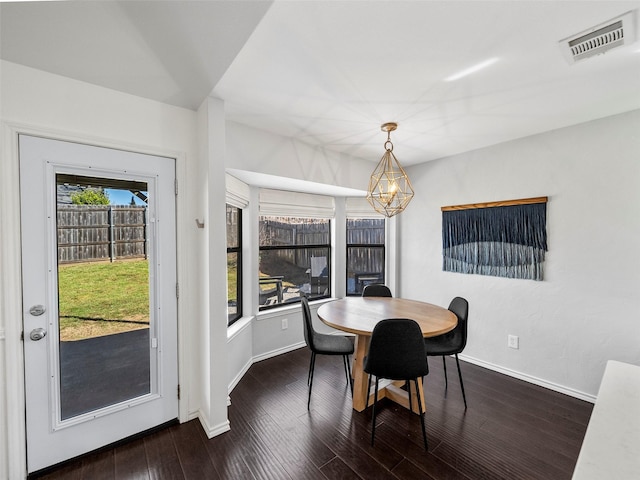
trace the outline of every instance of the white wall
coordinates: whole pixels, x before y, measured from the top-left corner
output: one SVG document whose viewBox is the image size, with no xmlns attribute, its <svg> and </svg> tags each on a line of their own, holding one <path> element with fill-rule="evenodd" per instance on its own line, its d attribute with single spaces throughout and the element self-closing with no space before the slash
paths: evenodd
<svg viewBox="0 0 640 480">
<path fill-rule="evenodd" d="M 314 182 L 362 190 L 367 190 L 370 175 L 375 167 L 375 163 L 329 151 L 319 147 L 313 147 L 291 138 L 285 138 L 235 123 L 229 122 L 227 126 L 227 140 L 226 167 Z"/>
<path fill-rule="evenodd" d="M 400 272 L 402 296 L 447 305 L 454 296 L 465 296 L 470 302 L 469 339 L 465 354 L 470 360 L 585 399 L 592 399 L 596 395 L 607 360 L 612 359 L 640 365 L 640 313 L 637 308 L 640 289 L 640 110 L 498 145 L 407 169 L 416 192 L 415 198 L 400 219 Z M 547 214 L 548 249 L 544 282 L 442 272 L 441 206 L 525 198 L 548 195 Z M 507 334 L 519 335 L 520 349 L 507 349 Z"/>
<path fill-rule="evenodd" d="M 253 344 L 253 324 L 257 310 L 258 282 L 243 281 L 243 317 L 237 321 L 227 330 L 228 376 L 229 392 L 233 389 L 254 361 Z M 248 207 L 243 209 L 242 220 L 242 275 L 243 279 L 258 279 L 258 261 L 252 261 L 256 249 L 258 234 L 257 222 L 258 218 L 257 214 L 258 192 L 257 188 L 251 188 Z"/>
</svg>

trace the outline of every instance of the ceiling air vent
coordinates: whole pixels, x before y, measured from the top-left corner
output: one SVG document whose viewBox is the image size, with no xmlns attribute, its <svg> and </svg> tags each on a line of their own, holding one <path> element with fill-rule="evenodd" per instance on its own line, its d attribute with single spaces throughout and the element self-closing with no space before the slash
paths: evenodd
<svg viewBox="0 0 640 480">
<path fill-rule="evenodd" d="M 571 64 L 599 54 L 602 54 L 614 48 L 633 43 L 635 40 L 635 35 L 633 21 L 633 11 L 629 11 L 621 16 L 560 41 L 560 46 L 567 61 Z"/>
</svg>

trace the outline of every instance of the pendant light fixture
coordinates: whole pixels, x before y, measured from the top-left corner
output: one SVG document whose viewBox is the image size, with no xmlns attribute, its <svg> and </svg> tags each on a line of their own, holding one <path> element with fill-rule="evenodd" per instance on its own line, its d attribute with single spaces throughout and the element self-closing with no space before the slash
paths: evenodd
<svg viewBox="0 0 640 480">
<path fill-rule="evenodd" d="M 405 171 L 402 167 L 393 153 L 393 145 L 390 139 L 390 132 L 397 129 L 397 123 L 390 122 L 382 125 L 381 130 L 387 133 L 387 140 L 384 145 L 385 152 L 371 176 L 366 198 L 376 211 L 388 217 L 391 217 L 403 211 L 414 196 L 414 192 L 409 179 Z"/>
</svg>

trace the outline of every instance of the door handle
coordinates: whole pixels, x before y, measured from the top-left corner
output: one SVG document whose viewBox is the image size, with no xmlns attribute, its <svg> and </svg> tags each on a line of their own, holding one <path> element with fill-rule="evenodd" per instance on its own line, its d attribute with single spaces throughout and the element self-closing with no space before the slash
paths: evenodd
<svg viewBox="0 0 640 480">
<path fill-rule="evenodd" d="M 35 328 L 37 329 L 33 329 L 30 333 L 30 339 L 34 341 L 38 341 L 42 339 L 46 336 L 47 331 L 43 328 Z"/>
</svg>

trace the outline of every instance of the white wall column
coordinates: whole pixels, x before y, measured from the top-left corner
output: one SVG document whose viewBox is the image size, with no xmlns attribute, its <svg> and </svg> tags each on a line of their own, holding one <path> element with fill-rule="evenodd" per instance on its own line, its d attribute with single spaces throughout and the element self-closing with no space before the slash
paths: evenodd
<svg viewBox="0 0 640 480">
<path fill-rule="evenodd" d="M 252 228 L 247 231 L 243 231 L 243 291 L 245 315 L 255 318 L 259 309 L 259 284 L 258 280 L 259 276 L 259 187 L 250 187 L 250 200 L 249 207 L 246 211 L 247 219 Z"/>
<path fill-rule="evenodd" d="M 201 379 L 202 386 L 199 416 L 206 433 L 209 438 L 229 430 L 227 415 L 228 380 L 227 375 L 227 297 L 226 232 L 226 198 L 225 175 L 225 130 L 224 103 L 220 100 L 208 97 L 200 108 L 199 115 L 200 149 L 204 156 L 202 164 L 206 166 L 207 187 L 205 229 L 207 238 L 205 250 L 208 257 L 206 279 L 208 286 L 205 300 L 207 304 L 195 335 L 202 347 Z"/>
<path fill-rule="evenodd" d="M 399 275 L 400 271 L 402 253 L 399 248 L 398 239 L 398 223 L 402 220 L 397 217 L 403 215 L 403 212 L 398 215 L 387 219 L 386 222 L 385 258 L 386 268 L 386 278 L 385 282 L 391 290 L 394 296 L 400 297 L 404 295 Z"/>
<path fill-rule="evenodd" d="M 341 298 L 346 296 L 346 220 L 345 197 L 335 197 L 335 219 L 332 234 L 332 278 L 332 297 Z"/>
</svg>

